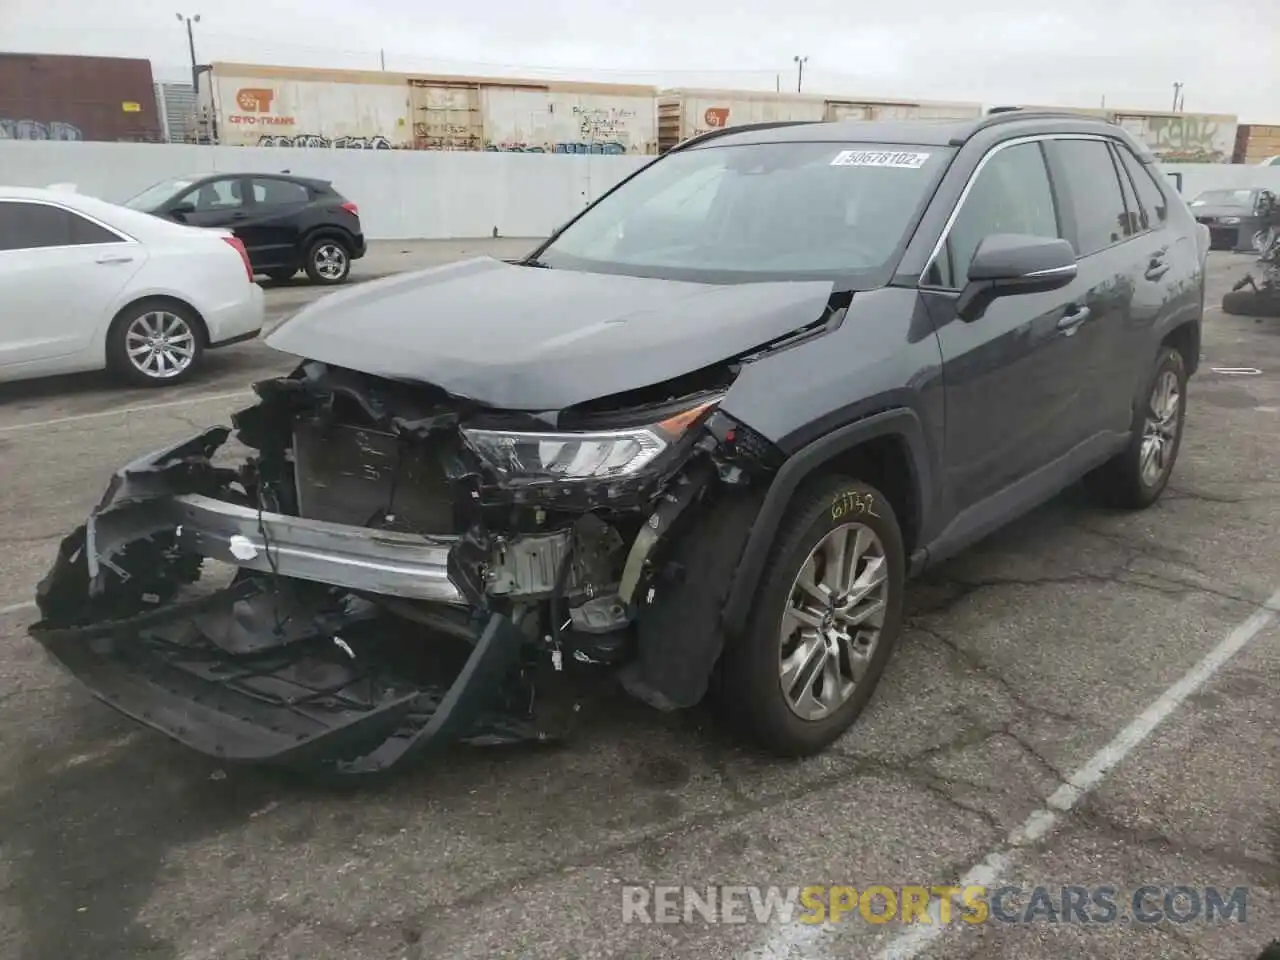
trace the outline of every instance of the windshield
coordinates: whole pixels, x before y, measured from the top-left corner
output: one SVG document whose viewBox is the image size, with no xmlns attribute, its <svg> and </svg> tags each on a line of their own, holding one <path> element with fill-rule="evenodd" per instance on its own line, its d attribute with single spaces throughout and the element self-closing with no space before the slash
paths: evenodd
<svg viewBox="0 0 1280 960">
<path fill-rule="evenodd" d="M 538 262 L 551 267 L 712 282 L 787 279 L 829 279 L 877 274 L 892 267 L 892 261 L 952 152 L 947 148 L 927 146 L 799 142 L 694 147 L 661 158 L 587 211 L 539 254 Z"/>
<path fill-rule="evenodd" d="M 170 179 L 155 184 L 135 196 L 124 202 L 124 206 L 140 210 L 147 210 L 155 208 L 167 200 L 179 191 L 191 186 L 194 181 L 190 179 Z"/>
<path fill-rule="evenodd" d="M 1228 190 L 1224 189 L 1206 191 L 1198 195 L 1192 205 L 1199 205 L 1208 204 L 1224 206 L 1253 206 L 1255 191 L 1251 189 L 1244 189 Z"/>
</svg>

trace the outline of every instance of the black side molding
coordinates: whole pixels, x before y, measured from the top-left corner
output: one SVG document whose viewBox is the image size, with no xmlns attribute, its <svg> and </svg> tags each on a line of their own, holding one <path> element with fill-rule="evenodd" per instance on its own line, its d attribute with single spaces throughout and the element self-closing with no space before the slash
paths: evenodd
<svg viewBox="0 0 1280 960">
<path fill-rule="evenodd" d="M 920 515 L 915 518 L 915 529 L 924 531 L 932 482 L 923 427 L 916 413 L 908 408 L 897 408 L 868 416 L 837 428 L 796 451 L 777 472 L 757 516 L 736 571 L 723 614 L 723 625 L 728 636 L 738 635 L 743 631 L 768 554 L 796 488 L 809 476 L 834 457 L 870 440 L 887 436 L 897 436 L 905 440 L 909 451 L 908 462 L 916 495 L 914 499 Z"/>
</svg>

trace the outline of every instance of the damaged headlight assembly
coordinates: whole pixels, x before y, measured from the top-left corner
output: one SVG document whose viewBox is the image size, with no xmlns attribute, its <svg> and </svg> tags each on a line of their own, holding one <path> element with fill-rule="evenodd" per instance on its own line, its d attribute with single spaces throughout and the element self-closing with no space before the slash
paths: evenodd
<svg viewBox="0 0 1280 960">
<path fill-rule="evenodd" d="M 528 431 L 479 428 L 463 428 L 461 433 L 468 445 L 502 482 L 521 485 L 547 483 L 604 482 L 630 479 L 644 473 L 655 465 L 720 398 L 716 397 L 656 422 L 635 427 L 592 431 Z"/>
</svg>

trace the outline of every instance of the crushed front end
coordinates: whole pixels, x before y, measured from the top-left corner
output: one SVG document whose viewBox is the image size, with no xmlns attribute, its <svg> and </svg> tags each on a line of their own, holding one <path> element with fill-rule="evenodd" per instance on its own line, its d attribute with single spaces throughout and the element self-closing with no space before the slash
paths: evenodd
<svg viewBox="0 0 1280 960">
<path fill-rule="evenodd" d="M 86 523 L 67 537 L 36 594 L 41 616 L 30 633 L 101 701 L 193 748 L 228 761 L 321 762 L 352 773 L 379 770 L 453 741 L 488 743 L 549 736 L 537 704 L 549 678 L 568 668 L 618 670 L 625 688 L 657 707 L 689 706 L 701 696 L 711 664 L 685 663 L 685 637 L 716 630 L 716 610 L 699 599 L 711 577 L 726 582 L 749 529 L 756 477 L 774 470 L 772 447 L 716 408 L 733 372 L 728 366 L 613 402 L 539 415 L 493 411 L 426 385 L 397 382 L 316 363 L 304 363 L 292 375 L 257 384 L 258 401 L 231 421 L 122 467 Z M 719 569 L 688 552 L 709 510 L 741 510 L 742 521 L 717 524 Z M 691 643 L 705 660 L 719 648 Z"/>
</svg>

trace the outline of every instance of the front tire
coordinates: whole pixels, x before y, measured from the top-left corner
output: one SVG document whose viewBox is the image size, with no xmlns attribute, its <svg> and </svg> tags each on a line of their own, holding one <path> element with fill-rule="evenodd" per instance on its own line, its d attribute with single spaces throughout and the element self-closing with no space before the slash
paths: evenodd
<svg viewBox="0 0 1280 960">
<path fill-rule="evenodd" d="M 204 345 L 204 327 L 194 311 L 182 304 L 170 301 L 145 301 L 127 306 L 117 315 L 107 335 L 106 358 L 108 370 L 133 385 L 154 387 L 175 385 L 188 379 L 198 367 L 202 358 Z"/>
<path fill-rule="evenodd" d="M 726 705 L 760 745 L 779 756 L 797 757 L 819 753 L 843 734 L 856 720 L 873 694 L 901 631 L 906 569 L 901 529 L 888 499 L 874 487 L 848 477 L 830 476 L 817 480 L 798 493 L 772 549 L 745 632 L 725 650 L 723 680 Z"/>
<path fill-rule="evenodd" d="M 1085 477 L 1085 485 L 1095 498 L 1106 505 L 1127 509 L 1144 509 L 1159 499 L 1169 481 L 1180 447 L 1185 420 L 1187 376 L 1184 360 L 1179 350 L 1166 346 L 1161 348 L 1142 403 L 1136 412 L 1128 445 L 1121 453 Z"/>
<path fill-rule="evenodd" d="M 266 275 L 270 280 L 280 283 L 290 281 L 297 271 L 293 268 L 281 268 L 266 271 Z"/>
<path fill-rule="evenodd" d="M 351 268 L 350 250 L 343 241 L 330 237 L 322 237 L 313 241 L 308 247 L 305 264 L 305 269 L 310 280 L 315 283 L 326 285 L 340 284 L 346 280 Z"/>
</svg>

